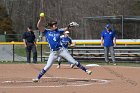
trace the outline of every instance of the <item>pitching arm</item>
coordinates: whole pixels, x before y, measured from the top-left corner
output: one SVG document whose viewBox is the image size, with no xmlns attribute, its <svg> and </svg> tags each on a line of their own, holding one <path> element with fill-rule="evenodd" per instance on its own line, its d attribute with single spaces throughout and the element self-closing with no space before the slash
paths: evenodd
<svg viewBox="0 0 140 93">
<path fill-rule="evenodd" d="M 45 18 L 44 13 L 40 13 L 40 18 L 37 24 L 37 26 L 40 32 L 44 32 L 45 30 Z"/>
</svg>

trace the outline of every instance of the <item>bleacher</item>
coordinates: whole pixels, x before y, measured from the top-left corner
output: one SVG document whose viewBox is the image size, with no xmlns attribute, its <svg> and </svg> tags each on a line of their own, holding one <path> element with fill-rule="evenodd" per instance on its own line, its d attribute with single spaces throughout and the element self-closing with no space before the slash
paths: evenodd
<svg viewBox="0 0 140 93">
<path fill-rule="evenodd" d="M 103 61 L 104 59 L 104 48 L 100 46 L 77 46 L 73 48 L 69 48 L 69 50 L 74 58 L 77 60 L 84 61 L 88 61 L 86 60 L 91 61 Z M 117 46 L 114 48 L 115 52 L 116 61 L 140 61 L 140 49 L 139 45 L 126 45 L 128 46 L 124 45 L 126 46 L 122 45 L 118 45 L 120 46 Z"/>
<path fill-rule="evenodd" d="M 76 42 L 76 46 L 74 47 L 69 47 L 69 51 L 74 58 L 79 61 L 104 61 L 104 48 L 100 46 L 100 40 L 73 40 L 73 42 Z M 116 61 L 124 61 L 128 62 L 129 61 L 134 62 L 132 61 L 139 62 L 140 62 L 140 39 L 118 39 L 117 42 L 117 46 L 114 48 L 115 52 Z M 44 55 L 42 56 L 43 60 L 47 60 L 48 56 Z M 50 52 L 45 53 L 48 55 L 49 53 Z"/>
</svg>

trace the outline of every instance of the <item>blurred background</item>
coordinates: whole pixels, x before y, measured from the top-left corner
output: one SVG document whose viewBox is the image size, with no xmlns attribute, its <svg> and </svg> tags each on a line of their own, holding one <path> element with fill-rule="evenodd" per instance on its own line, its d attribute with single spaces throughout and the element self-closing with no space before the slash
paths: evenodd
<svg viewBox="0 0 140 93">
<path fill-rule="evenodd" d="M 0 41 L 21 41 L 21 36 L 26 29 L 28 25 L 32 25 L 34 29 L 35 30 L 38 30 L 37 29 L 36 25 L 39 18 L 39 16 L 40 12 L 44 12 L 46 16 L 46 21 L 48 22 L 53 20 L 58 21 L 59 27 L 63 27 L 67 26 L 70 22 L 75 21 L 81 25 L 77 28 L 73 28 L 73 30 L 77 30 L 72 32 L 71 33 L 71 37 L 74 39 L 100 39 L 100 33 L 104 28 L 105 24 L 109 23 L 112 24 L 112 28 L 116 31 L 119 39 L 139 39 L 140 37 L 140 10 L 140 0 L 0 0 Z M 37 37 L 40 33 L 38 31 L 36 31 Z"/>
</svg>

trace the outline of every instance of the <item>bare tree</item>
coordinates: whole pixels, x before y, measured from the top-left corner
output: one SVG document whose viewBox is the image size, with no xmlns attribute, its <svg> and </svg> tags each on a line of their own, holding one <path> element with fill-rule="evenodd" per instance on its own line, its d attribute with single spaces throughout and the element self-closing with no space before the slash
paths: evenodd
<svg viewBox="0 0 140 93">
<path fill-rule="evenodd" d="M 60 27 L 62 27 L 66 26 L 69 22 L 74 21 L 78 22 L 81 25 L 79 26 L 81 27 L 72 29 L 77 31 L 72 32 L 71 34 L 73 39 L 84 39 L 91 38 L 89 39 L 98 38 L 95 36 L 99 36 L 99 32 L 94 32 L 95 29 L 97 29 L 96 26 L 97 24 L 101 28 L 103 24 L 95 22 L 97 23 L 93 24 L 93 27 L 87 26 L 87 28 L 83 28 L 83 23 L 84 25 L 83 19 L 84 17 L 97 16 L 103 16 L 122 15 L 131 15 L 135 16 L 136 15 L 140 15 L 140 11 L 139 13 L 140 7 L 140 1 L 138 0 L 0 0 L 0 3 L 4 5 L 6 8 L 8 14 L 12 20 L 14 31 L 18 33 L 18 34 L 22 34 L 26 29 L 27 25 L 32 25 L 36 30 L 36 23 L 39 17 L 39 13 L 41 12 L 45 12 L 46 16 L 46 20 L 49 21 L 54 20 L 58 21 Z M 83 31 L 83 29 L 85 29 L 88 31 Z"/>
</svg>

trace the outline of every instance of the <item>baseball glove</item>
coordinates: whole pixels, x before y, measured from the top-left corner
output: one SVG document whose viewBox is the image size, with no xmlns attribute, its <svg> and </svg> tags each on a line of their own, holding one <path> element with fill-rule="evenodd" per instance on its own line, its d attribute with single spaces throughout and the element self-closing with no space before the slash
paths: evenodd
<svg viewBox="0 0 140 93">
<path fill-rule="evenodd" d="M 68 24 L 70 25 L 68 26 L 73 27 L 78 27 L 80 25 L 76 22 L 72 22 Z"/>
</svg>

